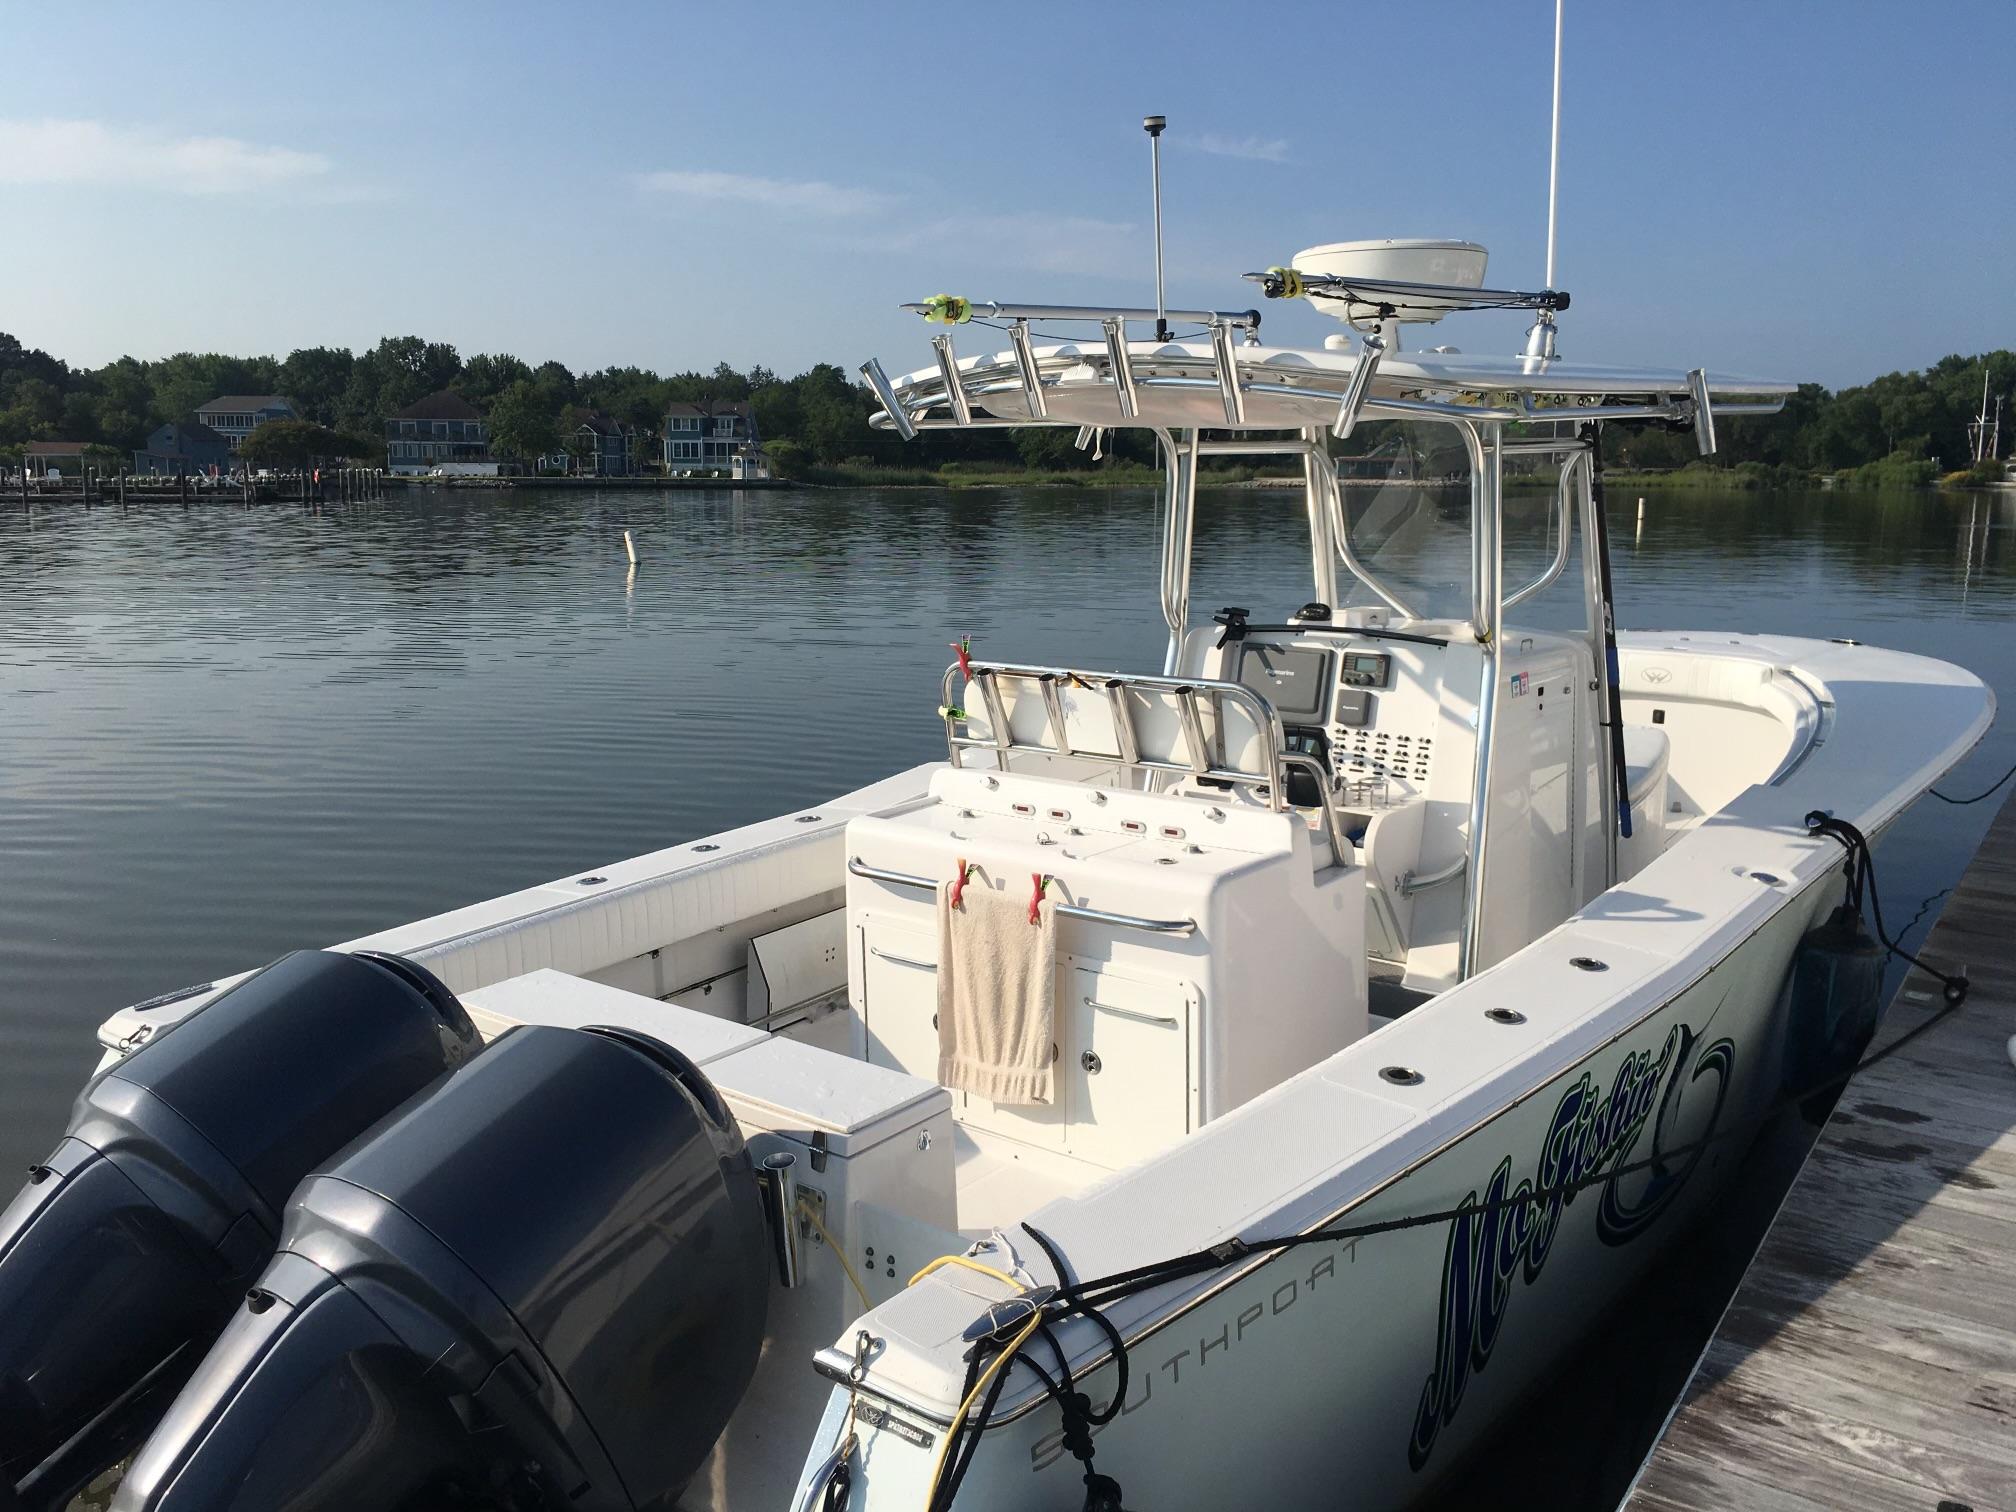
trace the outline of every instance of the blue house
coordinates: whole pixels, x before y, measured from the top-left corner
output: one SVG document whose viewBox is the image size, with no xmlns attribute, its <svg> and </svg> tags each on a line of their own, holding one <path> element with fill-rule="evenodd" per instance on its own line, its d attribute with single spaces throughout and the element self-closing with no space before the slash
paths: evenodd
<svg viewBox="0 0 2016 1512">
<path fill-rule="evenodd" d="M 671 403 L 664 419 L 663 457 L 668 471 L 715 469 L 728 471 L 736 456 L 755 449 L 760 443 L 751 406 L 745 402 L 700 401 Z"/>
<path fill-rule="evenodd" d="M 298 409 L 292 400 L 279 395 L 228 395 L 215 398 L 198 408 L 196 419 L 226 440 L 230 452 L 235 454 L 245 437 L 267 420 L 300 418 Z"/>
<path fill-rule="evenodd" d="M 148 437 L 145 447 L 132 453 L 135 473 L 169 475 L 223 473 L 231 469 L 233 448 L 225 436 L 199 420 L 165 423 Z"/>
<path fill-rule="evenodd" d="M 636 428 L 599 412 L 589 412 L 570 438 L 570 448 L 576 472 L 590 476 L 631 476 L 637 472 L 635 449 Z"/>
</svg>

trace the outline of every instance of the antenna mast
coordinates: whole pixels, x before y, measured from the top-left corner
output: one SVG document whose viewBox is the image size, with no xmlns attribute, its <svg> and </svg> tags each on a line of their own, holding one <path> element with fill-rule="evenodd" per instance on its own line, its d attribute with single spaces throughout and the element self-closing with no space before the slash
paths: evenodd
<svg viewBox="0 0 2016 1512">
<path fill-rule="evenodd" d="M 1552 291 L 1555 287 L 1557 234 L 1558 170 L 1559 164 L 1564 0 L 1555 0 L 1555 18 L 1545 272 L 1545 288 Z M 1524 365 L 1528 371 L 1536 371 L 1543 362 L 1556 356 L 1555 327 L 1552 311 L 1542 311 L 1528 331 Z"/>
<path fill-rule="evenodd" d="M 1159 167 L 1159 138 L 1166 126 L 1166 118 L 1160 114 L 1144 117 L 1143 126 L 1151 141 L 1151 177 L 1153 200 L 1153 225 L 1156 297 L 1156 339 L 1159 344 L 1169 339 L 1164 284 L 1162 219 Z"/>
<path fill-rule="evenodd" d="M 1564 0 L 1556 0 L 1553 64 L 1553 84 L 1545 280 L 1545 288 L 1555 289 L 1557 204 L 1561 106 L 1563 15 Z"/>
</svg>

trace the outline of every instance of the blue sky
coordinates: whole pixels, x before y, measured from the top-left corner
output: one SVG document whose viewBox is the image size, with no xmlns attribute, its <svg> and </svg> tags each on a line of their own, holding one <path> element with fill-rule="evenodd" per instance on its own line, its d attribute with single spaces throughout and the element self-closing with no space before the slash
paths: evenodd
<svg viewBox="0 0 2016 1512">
<path fill-rule="evenodd" d="M 429 5 L 20 5 L 0 22 L 10 60 L 0 106 L 0 328 L 76 362 L 204 348 L 250 353 L 408 333 L 575 367 L 802 366 L 881 354 L 892 372 L 924 364 L 923 331 L 893 306 L 941 290 L 1009 301 L 1152 302 L 1144 112 L 1170 117 L 1164 163 L 1170 302 L 1244 308 L 1254 300 L 1237 276 L 1318 241 L 1377 236 L 1460 236 L 1489 245 L 1492 284 L 1538 287 L 1543 263 L 1551 5 L 1544 1 L 1235 6 L 1176 0 L 1156 5 Z M 1568 0 L 1559 283 L 1575 295 L 1560 336 L 1563 355 L 1853 382 L 1953 352 L 2016 346 L 2016 188 L 2009 157 L 2016 4 L 1745 3 L 1663 6 Z M 1510 317 L 1473 317 L 1436 335 L 1476 351 L 1516 344 Z M 1303 308 L 1275 308 L 1269 337 L 1312 342 L 1334 326 Z"/>
</svg>

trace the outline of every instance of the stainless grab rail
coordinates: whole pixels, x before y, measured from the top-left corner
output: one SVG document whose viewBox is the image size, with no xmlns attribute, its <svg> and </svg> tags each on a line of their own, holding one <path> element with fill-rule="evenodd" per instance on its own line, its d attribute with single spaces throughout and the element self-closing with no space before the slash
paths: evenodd
<svg viewBox="0 0 2016 1512">
<path fill-rule="evenodd" d="M 1462 876 L 1467 868 L 1469 858 L 1467 852 L 1435 872 L 1418 875 L 1408 871 L 1400 880 L 1396 890 L 1404 897 L 1411 897 L 1445 884 Z"/>
<path fill-rule="evenodd" d="M 1084 1005 L 1092 1009 L 1109 1013 L 1124 1019 L 1158 1027 L 1179 1027 L 1179 1020 L 1171 1016 L 1155 1015 L 1102 1002 L 1087 995 L 1082 998 Z"/>
<path fill-rule="evenodd" d="M 1297 752 L 1283 752 L 1279 758 L 1284 769 L 1301 769 L 1311 776 L 1318 789 L 1318 806 L 1322 813 L 1326 835 L 1334 864 L 1341 868 L 1349 864 L 1345 848 L 1346 844 L 1332 798 L 1331 774 L 1314 758 Z"/>
<path fill-rule="evenodd" d="M 882 950 L 878 947 L 871 945 L 867 948 L 870 955 L 903 966 L 935 973 L 938 969 L 936 963 L 923 961 Z"/>
<path fill-rule="evenodd" d="M 1117 913 L 1069 904 L 1056 904 L 1056 915 L 1157 933 L 1174 934 L 1190 933 L 1198 927 L 1192 919 L 1156 919 Z M 867 879 L 934 892 L 938 884 L 930 878 L 868 866 L 857 857 L 850 857 L 847 866 L 849 874 Z"/>
</svg>

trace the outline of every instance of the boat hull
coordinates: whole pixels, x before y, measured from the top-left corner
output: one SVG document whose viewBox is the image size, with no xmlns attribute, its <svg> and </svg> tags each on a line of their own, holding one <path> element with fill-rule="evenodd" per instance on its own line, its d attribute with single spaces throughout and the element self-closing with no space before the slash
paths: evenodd
<svg viewBox="0 0 2016 1512">
<path fill-rule="evenodd" d="M 1710 1217 L 1762 1119 L 1783 1101 L 1788 977 L 1802 937 L 1842 896 L 1837 872 L 1796 895 L 1720 962 L 1628 1030 L 1440 1150 L 1337 1219 L 1339 1228 L 1467 1208 L 1465 1216 L 1385 1234 L 1291 1249 L 1256 1265 L 1130 1345 L 1130 1377 L 1123 1411 L 1094 1437 L 1098 1471 L 1120 1481 L 1130 1505 L 1154 1507 L 1255 1505 L 1404 1508 L 1429 1494 L 1515 1405 L 1526 1405 L 1535 1433 L 1547 1432 L 1544 1406 L 1530 1414 L 1532 1391 L 1657 1258 Z M 958 1495 L 961 1508 L 1044 1509 L 1070 1504 L 1080 1475 L 1049 1403 L 988 1430 Z M 855 1481 L 855 1506 L 921 1506 L 942 1426 L 910 1419 L 877 1428 L 873 1411 L 856 1416 L 866 1474 Z M 1096 1405 L 1111 1400 L 1117 1376 L 1110 1361 L 1080 1384 Z"/>
</svg>

